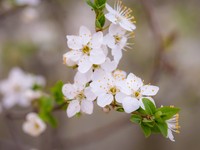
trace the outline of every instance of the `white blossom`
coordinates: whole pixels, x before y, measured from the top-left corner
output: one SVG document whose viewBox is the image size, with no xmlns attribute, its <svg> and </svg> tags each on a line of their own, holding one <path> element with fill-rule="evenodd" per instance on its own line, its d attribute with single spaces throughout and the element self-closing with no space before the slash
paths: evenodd
<svg viewBox="0 0 200 150">
<path fill-rule="evenodd" d="M 118 24 L 123 28 L 126 30 L 131 31 L 135 30 L 136 28 L 136 27 L 134 23 L 134 17 L 130 14 L 132 11 L 131 9 L 124 6 L 123 6 L 121 1 L 116 1 L 114 8 L 114 9 L 110 6 L 107 4 L 106 3 L 106 8 L 108 11 L 108 12 L 105 16 L 106 18 L 114 24 Z"/>
<path fill-rule="evenodd" d="M 117 98 L 118 96 L 119 91 L 120 93 L 119 87 L 121 83 L 125 78 L 126 77 L 126 73 L 123 71 L 117 71 L 119 72 L 109 73 L 103 73 L 105 74 L 101 76 L 103 77 L 99 79 L 94 81 L 90 84 L 90 88 L 91 87 L 93 92 L 98 96 L 97 100 L 97 104 L 101 107 L 104 107 L 111 104 L 116 96 Z"/>
<path fill-rule="evenodd" d="M 68 46 L 71 50 L 65 54 L 66 60 L 69 59 L 73 61 L 73 62 L 77 62 L 78 66 L 78 70 L 82 73 L 86 73 L 92 66 L 93 64 L 98 65 L 99 65 L 105 62 L 106 58 L 106 56 L 102 47 L 103 41 L 103 33 L 101 32 L 94 33 L 92 37 L 91 33 L 88 28 L 87 28 L 83 26 L 80 27 L 79 36 L 68 35 L 67 38 L 67 40 Z"/>
<path fill-rule="evenodd" d="M 74 84 L 65 84 L 62 89 L 63 94 L 64 94 L 67 99 L 71 100 L 69 104 L 67 109 L 67 113 L 68 117 L 72 117 L 78 113 L 80 112 L 88 114 L 92 114 L 93 112 L 93 102 L 96 98 L 96 95 L 92 92 L 90 87 L 86 87 L 86 85 L 90 80 L 90 78 L 88 78 L 82 74 L 78 72 L 77 73 L 74 80 Z"/>
<path fill-rule="evenodd" d="M 143 101 L 142 103 L 142 98 L 146 97 L 152 101 L 154 103 L 153 99 L 148 97 L 156 95 L 159 89 L 159 87 L 150 85 L 143 85 L 143 83 L 141 79 L 133 74 L 134 73 L 130 73 L 127 77 L 126 81 L 124 82 L 123 83 L 120 88 L 121 92 L 120 94 L 123 95 L 117 99 L 116 98 L 117 102 L 122 103 L 123 107 L 125 111 L 125 112 L 130 113 L 136 110 L 141 106 L 143 108 L 144 108 Z"/>
<path fill-rule="evenodd" d="M 132 37 L 134 36 L 133 32 L 126 34 L 126 30 L 124 29 L 120 26 L 116 24 L 111 24 L 109 28 L 109 32 L 108 33 L 104 38 L 104 42 L 108 47 L 112 49 L 112 54 L 114 58 L 115 61 L 118 62 L 119 62 L 119 61 L 122 57 L 122 50 L 125 50 L 125 48 L 131 48 L 127 45 L 130 45 L 130 43 L 127 43 L 127 40 Z"/>
<path fill-rule="evenodd" d="M 33 86 L 36 85 L 43 86 L 45 85 L 45 81 L 43 77 L 39 76 L 36 76 L 29 74 L 24 73 L 21 69 L 17 68 L 13 68 L 10 73 L 8 79 L 4 80 L 0 82 L 0 94 L 1 92 L 3 96 L 2 101 L 2 105 L 6 108 L 10 108 L 17 104 L 21 106 L 26 107 L 30 105 L 31 100 L 26 98 L 26 92 L 32 90 Z"/>
<path fill-rule="evenodd" d="M 29 113 L 26 117 L 26 122 L 24 122 L 22 128 L 24 132 L 34 137 L 37 137 L 38 136 L 45 131 L 46 127 L 46 125 L 40 118 L 36 113 Z"/>
<path fill-rule="evenodd" d="M 179 114 L 174 115 L 171 119 L 170 119 L 166 121 L 168 127 L 168 131 L 167 138 L 168 138 L 172 141 L 176 141 L 174 139 L 173 133 L 172 135 L 172 131 L 178 133 L 180 133 L 179 128 L 180 130 L 179 121 Z"/>
</svg>

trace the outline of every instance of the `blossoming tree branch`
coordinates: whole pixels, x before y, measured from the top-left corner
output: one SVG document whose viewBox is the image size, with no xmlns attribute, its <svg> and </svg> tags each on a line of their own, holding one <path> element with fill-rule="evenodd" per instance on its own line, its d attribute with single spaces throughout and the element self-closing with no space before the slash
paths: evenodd
<svg viewBox="0 0 200 150">
<path fill-rule="evenodd" d="M 123 55 L 123 51 L 132 49 L 132 43 L 129 43 L 129 39 L 134 38 L 134 32 L 136 28 L 135 20 L 132 14 L 132 10 L 123 5 L 121 1 L 116 1 L 113 8 L 104 0 L 94 0 L 94 2 L 86 0 L 87 4 L 92 8 L 96 15 L 95 22 L 96 33 L 91 33 L 90 29 L 85 26 L 80 26 L 79 35 L 66 35 L 69 50 L 63 56 L 64 64 L 78 72 L 75 74 L 73 83 L 64 83 L 60 81 L 53 87 L 51 88 L 50 93 L 45 92 L 45 78 L 24 72 L 19 68 L 12 69 L 7 79 L 0 82 L 0 91 L 3 97 L 1 106 L 3 110 L 10 110 L 14 105 L 18 105 L 22 107 L 27 107 L 31 106 L 33 111 L 26 115 L 26 120 L 22 126 L 23 131 L 28 134 L 35 137 L 44 132 L 49 123 L 52 127 L 56 127 L 57 123 L 56 119 L 53 115 L 53 111 L 60 110 L 66 111 L 67 116 L 70 118 L 75 116 L 79 116 L 83 114 L 92 115 L 95 101 L 100 108 L 105 112 L 112 110 L 129 115 L 131 122 L 139 125 L 147 138 L 153 133 L 160 133 L 167 138 L 174 142 L 173 132 L 179 133 L 178 113 L 180 109 L 173 106 L 165 106 L 157 107 L 153 97 L 159 92 L 159 87 L 154 85 L 145 84 L 142 79 L 133 73 L 128 73 L 117 68 Z M 106 19 L 110 22 L 108 26 L 104 27 Z M 107 13 L 103 13 L 106 7 Z"/>
</svg>

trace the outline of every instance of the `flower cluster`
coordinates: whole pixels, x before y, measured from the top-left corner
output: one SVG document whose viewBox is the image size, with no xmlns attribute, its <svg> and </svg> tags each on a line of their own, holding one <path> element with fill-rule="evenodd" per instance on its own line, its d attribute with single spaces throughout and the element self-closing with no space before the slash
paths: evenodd
<svg viewBox="0 0 200 150">
<path fill-rule="evenodd" d="M 122 1 L 117 1 L 113 8 L 106 3 L 106 1 L 94 1 L 94 4 L 89 0 L 87 0 L 88 4 L 95 10 L 96 15 L 96 33 L 92 33 L 87 27 L 83 26 L 80 27 L 78 35 L 66 35 L 69 51 L 63 55 L 63 61 L 65 65 L 77 70 L 73 83 L 66 83 L 58 82 L 51 90 L 50 94 L 43 92 L 40 88 L 45 86 L 45 81 L 43 77 L 25 73 L 21 69 L 17 68 L 12 69 L 9 75 L 8 79 L 0 82 L 0 93 L 3 95 L 2 102 L 0 102 L 0 113 L 3 108 L 7 109 L 17 105 L 24 107 L 33 106 L 33 112 L 27 113 L 25 122 L 22 127 L 23 131 L 28 134 L 35 137 L 44 132 L 47 123 L 54 127 L 56 126 L 56 120 L 53 116 L 53 111 L 58 110 L 66 110 L 67 116 L 70 118 L 77 115 L 84 114 L 92 115 L 94 107 L 94 102 L 106 112 L 110 111 L 112 109 L 120 112 L 124 112 L 131 115 L 130 121 L 139 124 L 147 138 L 152 133 L 160 133 L 174 142 L 172 131 L 178 133 L 180 127 L 178 121 L 179 116 L 178 113 L 179 109 L 171 106 L 164 106 L 157 108 L 154 100 L 152 97 L 158 93 L 160 87 L 148 84 L 145 84 L 141 78 L 132 73 L 126 73 L 125 71 L 118 69 L 118 66 L 125 50 L 130 49 L 131 47 L 130 39 L 134 37 L 134 31 L 136 28 L 134 18 L 131 14 L 132 10 L 122 5 Z M 103 28 L 105 22 L 105 18 L 111 22 L 108 27 Z M 106 7 L 108 13 L 104 15 L 102 8 Z M 22 2 L 27 2 L 24 0 L 19 0 Z M 29 2 L 38 2 L 33 0 Z M 103 33 L 107 29 L 109 30 Z"/>
<path fill-rule="evenodd" d="M 30 106 L 31 102 L 36 99 L 37 99 L 42 96 L 42 92 L 39 90 L 39 87 L 41 87 L 45 86 L 45 79 L 41 76 L 37 76 L 23 72 L 20 68 L 13 68 L 10 73 L 8 77 L 8 79 L 6 79 L 0 82 L 0 92 L 3 96 L 2 100 L 2 104 L 4 108 L 8 109 L 14 106 L 14 105 L 18 105 L 23 107 L 27 107 Z"/>
<path fill-rule="evenodd" d="M 72 117 L 78 114 L 84 113 L 85 114 L 92 114 L 93 110 L 93 103 L 97 100 L 97 105 L 105 110 L 109 110 L 112 108 L 116 110 L 119 109 L 125 113 L 134 114 L 134 112 L 140 112 L 139 110 L 143 110 L 147 109 L 144 103 L 143 99 L 148 99 L 153 106 L 154 109 L 155 103 L 152 97 L 156 95 L 160 87 L 147 84 L 149 85 L 144 84 L 141 78 L 132 73 L 127 74 L 125 71 L 117 69 L 123 54 L 123 51 L 130 47 L 129 39 L 134 37 L 134 31 L 136 28 L 134 18 L 131 14 L 132 10 L 122 5 L 122 1 L 117 1 L 115 5 L 114 9 L 106 3 L 105 6 L 108 12 L 105 16 L 111 23 L 106 34 L 99 30 L 95 33 L 92 34 L 88 28 L 82 25 L 79 30 L 79 35 L 67 35 L 67 45 L 70 50 L 63 55 L 64 64 L 75 69 L 77 68 L 77 72 L 75 76 L 73 84 L 68 83 L 62 86 L 62 91 L 69 104 L 66 111 L 68 117 Z M 172 134 L 175 125 L 171 125 L 172 120 L 166 120 L 168 128 L 167 136 L 173 141 Z M 158 121 L 156 120 L 152 122 Z"/>
</svg>

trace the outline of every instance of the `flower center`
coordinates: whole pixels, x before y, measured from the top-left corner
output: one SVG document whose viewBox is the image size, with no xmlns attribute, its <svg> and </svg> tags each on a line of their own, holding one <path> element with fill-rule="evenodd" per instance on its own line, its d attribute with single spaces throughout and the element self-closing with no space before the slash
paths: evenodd
<svg viewBox="0 0 200 150">
<path fill-rule="evenodd" d="M 117 35 L 114 35 L 115 43 L 116 44 L 118 44 L 121 40 L 122 39 L 121 36 Z"/>
<path fill-rule="evenodd" d="M 14 89 L 15 92 L 20 92 L 21 91 L 21 87 L 18 85 L 14 85 L 13 89 Z"/>
<path fill-rule="evenodd" d="M 76 99 L 81 100 L 86 98 L 83 92 L 80 92 L 76 97 Z"/>
<path fill-rule="evenodd" d="M 117 91 L 118 91 L 116 87 L 111 87 L 113 88 L 109 88 L 111 89 L 109 90 L 112 95 L 116 95 Z"/>
<path fill-rule="evenodd" d="M 97 69 L 101 66 L 95 64 L 93 64 L 93 69 Z"/>
<path fill-rule="evenodd" d="M 87 45 L 86 45 L 82 48 L 82 52 L 85 54 L 88 54 L 89 55 L 91 48 Z"/>
<path fill-rule="evenodd" d="M 135 91 L 133 95 L 137 98 L 140 98 L 141 96 L 140 92 L 136 91 L 136 93 Z"/>
<path fill-rule="evenodd" d="M 39 129 L 40 128 L 39 124 L 35 122 L 34 125 L 35 129 Z"/>
</svg>

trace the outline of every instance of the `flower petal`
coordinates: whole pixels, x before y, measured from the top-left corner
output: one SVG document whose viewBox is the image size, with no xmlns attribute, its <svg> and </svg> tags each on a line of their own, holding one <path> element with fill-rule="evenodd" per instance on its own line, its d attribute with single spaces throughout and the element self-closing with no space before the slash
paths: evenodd
<svg viewBox="0 0 200 150">
<path fill-rule="evenodd" d="M 106 13 L 108 14 L 105 14 L 106 19 L 107 19 L 113 23 L 116 24 L 117 23 L 117 19 L 114 14 L 110 13 Z"/>
<path fill-rule="evenodd" d="M 133 23 L 126 19 L 122 19 L 119 23 L 121 27 L 129 31 L 132 31 L 136 29 L 136 27 Z"/>
<path fill-rule="evenodd" d="M 143 95 L 152 96 L 156 95 L 159 89 L 159 87 L 150 85 L 146 85 L 144 86 L 143 86 L 139 89 L 141 89 L 141 94 Z"/>
<path fill-rule="evenodd" d="M 106 3 L 106 8 L 108 12 L 115 14 L 116 12 L 111 6 Z"/>
<path fill-rule="evenodd" d="M 79 60 L 81 58 L 82 54 L 83 53 L 79 50 L 72 50 L 64 54 L 65 58 L 65 60 L 68 60 L 69 59 L 75 62 Z"/>
<path fill-rule="evenodd" d="M 123 100 L 126 96 L 127 98 L 127 95 L 121 92 L 118 92 L 115 97 L 115 98 L 118 103 L 122 103 Z"/>
<path fill-rule="evenodd" d="M 98 32 L 94 34 L 93 34 L 91 42 L 91 47 L 94 48 L 100 48 L 103 43 L 103 33 L 102 32 Z"/>
<path fill-rule="evenodd" d="M 95 100 L 97 96 L 93 93 L 91 87 L 87 87 L 86 89 L 85 87 L 84 94 L 85 95 L 87 100 L 90 101 L 94 101 Z"/>
<path fill-rule="evenodd" d="M 97 99 L 97 104 L 101 107 L 105 107 L 107 105 L 111 104 L 113 100 L 113 95 L 111 94 L 104 94 L 100 95 Z"/>
<path fill-rule="evenodd" d="M 81 26 L 79 32 L 79 34 L 83 42 L 83 45 L 87 45 L 87 44 L 91 39 L 92 35 L 91 37 L 91 32 L 90 31 L 87 27 L 83 26 Z"/>
<path fill-rule="evenodd" d="M 81 111 L 84 113 L 88 114 L 92 114 L 93 112 L 93 102 L 92 101 L 82 100 L 81 105 Z"/>
<path fill-rule="evenodd" d="M 120 59 L 121 61 L 122 55 L 122 50 L 117 48 L 113 48 L 115 49 L 112 49 L 112 56 L 114 57 L 114 61 L 118 63 L 119 63 Z"/>
<path fill-rule="evenodd" d="M 123 99 L 122 103 L 124 110 L 126 113 L 130 113 L 136 110 L 140 107 L 139 102 L 136 98 L 128 97 L 127 97 Z"/>
<path fill-rule="evenodd" d="M 104 53 L 101 49 L 93 49 L 90 53 L 90 58 L 89 58 L 92 63 L 95 64 L 101 64 L 105 62 L 106 57 Z"/>
<path fill-rule="evenodd" d="M 167 136 L 171 141 L 175 142 L 174 137 L 171 130 L 169 129 L 168 128 L 168 132 Z"/>
<path fill-rule="evenodd" d="M 80 59 L 80 61 L 78 63 L 78 69 L 81 73 L 85 73 L 90 70 L 90 69 L 92 66 L 92 64 L 89 59 L 89 56 L 85 55 Z"/>
<path fill-rule="evenodd" d="M 143 83 L 141 79 L 132 73 L 131 73 L 127 76 L 127 80 L 126 80 L 128 87 L 129 85 L 132 90 L 137 91 L 141 86 L 142 88 Z"/>
<path fill-rule="evenodd" d="M 109 28 L 109 34 L 112 35 L 121 35 L 121 36 L 125 34 L 126 32 L 126 30 L 125 30 L 120 26 L 117 24 L 111 24 Z"/>
<path fill-rule="evenodd" d="M 77 100 L 72 100 L 69 104 L 67 110 L 67 116 L 70 118 L 77 114 L 79 112 L 80 112 L 81 107 L 80 106 L 80 102 Z"/>
<path fill-rule="evenodd" d="M 75 85 L 69 84 L 65 84 L 62 88 L 62 92 L 65 96 L 65 97 L 69 99 L 73 99 L 76 95 L 77 93 L 75 92 L 77 92 L 75 87 L 73 86 Z"/>
<path fill-rule="evenodd" d="M 67 36 L 68 41 L 67 42 L 69 48 L 74 50 L 78 50 L 81 49 L 83 44 L 82 41 L 81 37 L 75 36 Z"/>
<path fill-rule="evenodd" d="M 101 66 L 105 71 L 106 72 L 111 72 L 117 68 L 117 63 L 114 61 L 112 61 L 108 58 L 106 58 L 106 60 Z"/>
</svg>

